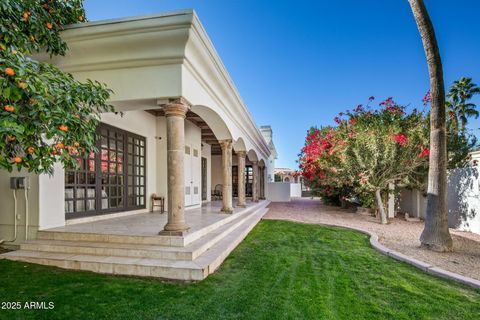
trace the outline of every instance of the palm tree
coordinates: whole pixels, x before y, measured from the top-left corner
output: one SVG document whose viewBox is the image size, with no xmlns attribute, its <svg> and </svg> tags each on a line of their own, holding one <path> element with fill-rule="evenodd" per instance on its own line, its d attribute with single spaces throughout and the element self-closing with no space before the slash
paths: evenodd
<svg viewBox="0 0 480 320">
<path fill-rule="evenodd" d="M 425 226 L 420 238 L 422 246 L 435 251 L 451 251 L 453 246 L 452 239 L 449 232 L 448 225 L 447 198 L 447 157 L 445 91 L 444 85 L 442 64 L 439 50 L 433 26 L 423 0 L 409 0 L 410 5 L 421 37 L 427 60 L 430 82 L 431 109 L 430 116 L 430 152 L 428 182 L 428 189 L 427 206 Z"/>
<path fill-rule="evenodd" d="M 468 122 L 468 118 L 473 117 L 478 118 L 480 114 L 476 109 L 476 105 L 472 103 L 467 103 L 467 101 L 471 100 L 475 94 L 480 94 L 480 88 L 476 84 L 472 83 L 472 78 L 463 77 L 459 80 L 455 80 L 447 95 L 450 103 L 449 110 L 454 112 L 457 118 L 457 121 L 459 125 L 460 132 L 463 136 L 465 134 L 466 128 Z"/>
</svg>

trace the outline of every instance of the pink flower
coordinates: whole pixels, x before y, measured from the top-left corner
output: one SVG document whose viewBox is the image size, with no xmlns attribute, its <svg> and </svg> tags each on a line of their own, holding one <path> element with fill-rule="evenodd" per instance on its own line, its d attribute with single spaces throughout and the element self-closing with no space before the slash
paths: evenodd
<svg viewBox="0 0 480 320">
<path fill-rule="evenodd" d="M 427 105 L 431 102 L 431 96 L 430 91 L 429 89 L 423 98 L 422 101 L 425 107 Z"/>
<path fill-rule="evenodd" d="M 353 126 L 354 125 L 356 124 L 356 118 L 352 117 L 349 121 L 349 124 Z"/>
<path fill-rule="evenodd" d="M 331 172 L 335 173 L 339 172 L 338 171 L 336 167 L 332 167 L 330 168 Z"/>
</svg>

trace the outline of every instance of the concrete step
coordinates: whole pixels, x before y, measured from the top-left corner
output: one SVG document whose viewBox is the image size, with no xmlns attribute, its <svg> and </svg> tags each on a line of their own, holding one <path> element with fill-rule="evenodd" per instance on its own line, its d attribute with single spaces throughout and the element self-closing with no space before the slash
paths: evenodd
<svg viewBox="0 0 480 320">
<path fill-rule="evenodd" d="M 207 226 L 183 236 L 151 235 L 153 236 L 137 235 L 107 234 L 108 233 L 92 233 L 72 232 L 48 230 L 40 230 L 37 234 L 37 239 L 42 240 L 80 241 L 85 242 L 105 242 L 110 243 L 154 245 L 165 246 L 172 246 L 183 247 L 197 240 L 220 227 L 237 219 L 248 215 L 253 212 L 266 207 L 269 203 L 269 201 L 262 201 L 240 212 L 231 215 Z"/>
<path fill-rule="evenodd" d="M 168 279 L 185 280 L 202 280 L 215 271 L 230 253 L 246 236 L 253 228 L 268 210 L 267 208 L 262 208 L 245 219 L 235 228 L 201 255 L 191 261 L 178 261 L 166 259 L 160 259 L 114 256 L 110 256 L 87 254 L 78 254 L 55 252 L 21 250 L 9 252 L 0 256 L 0 258 L 34 263 L 70 269 L 90 271 L 101 273 L 112 274 L 141 276 L 156 277 Z"/>
<path fill-rule="evenodd" d="M 248 219 L 252 214 L 246 215 L 240 215 L 228 223 L 223 225 L 184 247 L 127 243 L 82 241 L 48 240 L 32 240 L 21 244 L 20 249 L 28 251 L 36 251 L 71 254 L 85 254 L 90 255 L 113 256 L 159 259 L 180 260 L 190 261 L 195 259 Z"/>
</svg>

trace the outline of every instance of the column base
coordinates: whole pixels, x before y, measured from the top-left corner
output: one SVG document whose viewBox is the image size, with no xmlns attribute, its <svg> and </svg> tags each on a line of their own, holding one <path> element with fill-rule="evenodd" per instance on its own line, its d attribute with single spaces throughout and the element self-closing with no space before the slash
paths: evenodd
<svg viewBox="0 0 480 320">
<path fill-rule="evenodd" d="M 168 223 L 163 227 L 165 228 L 158 233 L 159 235 L 176 236 L 182 236 L 188 233 L 190 229 L 191 228 L 184 224 L 176 225 L 168 224 Z"/>
<path fill-rule="evenodd" d="M 221 210 L 221 212 L 229 214 L 233 213 L 233 208 L 230 208 L 226 207 L 228 208 L 223 207 Z"/>
<path fill-rule="evenodd" d="M 246 204 L 242 204 L 238 203 L 237 204 L 236 206 L 242 208 L 246 208 Z"/>
</svg>

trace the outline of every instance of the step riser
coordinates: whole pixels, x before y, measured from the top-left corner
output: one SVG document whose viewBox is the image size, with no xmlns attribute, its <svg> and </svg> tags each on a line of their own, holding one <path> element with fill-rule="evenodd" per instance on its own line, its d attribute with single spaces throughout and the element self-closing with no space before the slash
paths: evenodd
<svg viewBox="0 0 480 320">
<path fill-rule="evenodd" d="M 136 249 L 113 248 L 93 247 L 74 246 L 62 245 L 55 245 L 53 241 L 52 244 L 36 244 L 34 243 L 21 245 L 21 250 L 62 253 L 69 254 L 81 254 L 105 256 L 116 256 L 138 258 L 162 259 L 173 260 L 177 260 L 190 261 L 194 259 L 192 252 L 177 252 L 159 251 Z"/>
<path fill-rule="evenodd" d="M 179 268 L 137 265 L 132 265 L 94 262 L 67 260 L 60 260 L 44 258 L 23 257 L 19 258 L 14 257 L 10 257 L 9 260 L 19 261 L 63 268 L 64 269 L 87 271 L 106 274 L 125 275 L 145 277 L 152 277 L 176 280 L 192 281 L 203 280 L 209 273 L 205 270 Z"/>
</svg>

